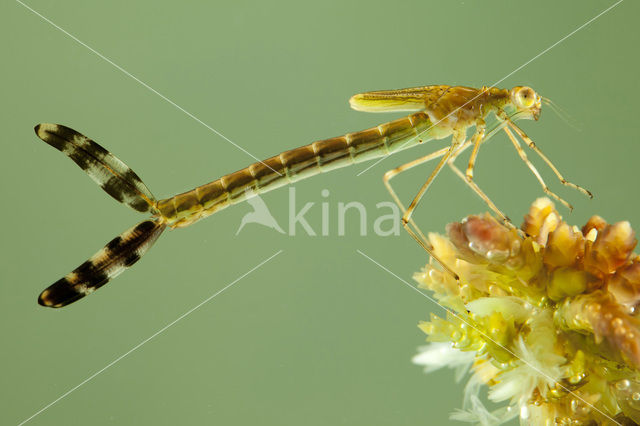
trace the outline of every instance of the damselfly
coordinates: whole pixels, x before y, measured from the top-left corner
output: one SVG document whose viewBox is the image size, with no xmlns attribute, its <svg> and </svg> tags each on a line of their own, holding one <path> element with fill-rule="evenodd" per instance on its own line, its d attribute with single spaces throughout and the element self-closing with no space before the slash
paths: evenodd
<svg viewBox="0 0 640 426">
<path fill-rule="evenodd" d="M 173 197 L 157 200 L 137 175 L 119 159 L 92 140 L 67 127 L 54 124 L 39 124 L 35 129 L 37 135 L 50 145 L 64 153 L 77 164 L 112 197 L 138 211 L 152 213 L 152 218 L 139 223 L 111 241 L 90 259 L 43 291 L 38 298 L 39 304 L 50 307 L 63 307 L 96 290 L 141 258 L 166 228 L 184 227 L 255 194 L 263 193 L 287 184 L 338 168 L 385 156 L 429 141 L 453 136 L 450 145 L 387 172 L 384 176 L 384 184 L 403 212 L 402 223 L 411 236 L 448 271 L 455 276 L 454 272 L 435 256 L 429 242 L 411 218 L 416 207 L 441 169 L 447 165 L 486 202 L 489 207 L 510 226 L 510 221 L 478 186 L 473 179 L 474 166 L 480 145 L 499 131 L 504 130 L 522 159 L 532 171 L 546 193 L 570 208 L 568 203 L 549 190 L 535 167 L 528 159 L 516 135 L 544 160 L 563 184 L 574 188 L 591 197 L 590 192 L 566 180 L 534 143 L 514 122 L 519 119 L 538 119 L 544 99 L 531 88 L 519 86 L 510 90 L 491 87 L 475 88 L 439 85 L 397 90 L 369 92 L 353 96 L 350 100 L 351 107 L 357 110 L 372 112 L 413 111 L 410 115 L 369 129 L 315 142 L 280 154 Z M 389 182 L 393 177 L 416 166 L 440 158 L 439 162 L 406 209 Z M 465 174 L 455 166 L 454 160 L 470 146 L 472 150 Z M 491 113 L 495 115 L 497 124 L 488 130 L 485 121 Z M 466 136 L 467 130 L 475 125 L 475 132 L 469 140 Z"/>
</svg>

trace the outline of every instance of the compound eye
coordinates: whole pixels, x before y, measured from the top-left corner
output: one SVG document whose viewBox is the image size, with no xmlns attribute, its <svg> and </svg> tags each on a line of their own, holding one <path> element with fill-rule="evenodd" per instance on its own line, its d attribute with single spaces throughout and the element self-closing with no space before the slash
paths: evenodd
<svg viewBox="0 0 640 426">
<path fill-rule="evenodd" d="M 535 103 L 536 95 L 532 88 L 524 87 L 519 90 L 516 95 L 516 101 L 519 107 L 524 108 L 528 108 L 532 107 Z"/>
</svg>

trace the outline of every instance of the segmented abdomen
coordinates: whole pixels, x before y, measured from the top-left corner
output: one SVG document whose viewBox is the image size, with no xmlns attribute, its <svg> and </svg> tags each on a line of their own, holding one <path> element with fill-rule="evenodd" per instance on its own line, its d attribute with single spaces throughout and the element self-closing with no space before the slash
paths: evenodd
<svg viewBox="0 0 640 426">
<path fill-rule="evenodd" d="M 414 146 L 426 140 L 446 137 L 450 132 L 433 126 L 424 111 L 362 131 L 320 141 L 285 152 L 261 162 L 257 162 L 245 168 L 187 192 L 157 202 L 156 208 L 172 227 L 184 227 L 225 207 L 242 201 L 255 194 L 263 193 L 287 184 L 324 172 L 379 157 Z"/>
</svg>

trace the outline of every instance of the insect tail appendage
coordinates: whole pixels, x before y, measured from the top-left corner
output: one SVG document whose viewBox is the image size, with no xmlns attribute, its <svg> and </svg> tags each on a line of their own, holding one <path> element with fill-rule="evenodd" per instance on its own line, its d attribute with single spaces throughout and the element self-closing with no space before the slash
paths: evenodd
<svg viewBox="0 0 640 426">
<path fill-rule="evenodd" d="M 105 284 L 138 261 L 148 250 L 167 226 L 162 219 L 150 219 L 139 223 L 112 240 L 93 256 L 71 272 L 44 290 L 38 298 L 38 303 L 43 306 L 56 308 L 65 306 L 91 293 Z"/>
<path fill-rule="evenodd" d="M 54 308 L 65 306 L 89 294 L 107 283 L 116 276 L 139 260 L 149 249 L 167 226 L 165 219 L 160 216 L 139 223 L 111 241 L 93 256 L 71 272 L 50 286 L 41 293 L 38 299 L 40 305 Z M 149 212 L 157 215 L 155 198 L 135 172 L 114 155 L 92 140 L 70 128 L 60 125 L 43 123 L 35 127 L 36 134 L 44 141 L 65 154 L 90 176 L 106 192 L 120 202 L 139 212 Z"/>
</svg>

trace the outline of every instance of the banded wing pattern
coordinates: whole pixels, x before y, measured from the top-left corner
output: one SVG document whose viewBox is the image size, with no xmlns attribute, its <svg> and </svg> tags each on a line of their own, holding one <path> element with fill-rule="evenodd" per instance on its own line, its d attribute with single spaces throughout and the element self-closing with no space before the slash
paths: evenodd
<svg viewBox="0 0 640 426">
<path fill-rule="evenodd" d="M 152 210 L 155 203 L 155 198 L 136 173 L 114 155 L 92 140 L 74 130 L 61 125 L 44 123 L 35 127 L 36 134 L 45 142 L 65 154 L 89 175 L 107 193 L 117 200 L 140 212 L 146 212 Z"/>
<path fill-rule="evenodd" d="M 69 304 L 91 293 L 105 284 L 138 261 L 147 251 L 166 228 L 166 224 L 161 219 L 154 219 L 141 222 L 115 238 L 88 260 L 43 291 L 38 298 L 38 303 L 43 306 L 58 308 Z"/>
<path fill-rule="evenodd" d="M 88 260 L 43 291 L 38 298 L 39 305 L 56 308 L 67 305 L 89 294 L 107 283 L 125 269 L 139 260 L 149 249 L 167 226 L 164 218 L 156 217 L 141 222 L 115 238 Z M 36 134 L 44 141 L 65 154 L 77 164 L 106 192 L 120 202 L 140 212 L 156 212 L 156 201 L 154 197 L 136 173 L 114 155 L 92 140 L 74 130 L 61 125 L 44 123 L 35 127 Z"/>
</svg>

